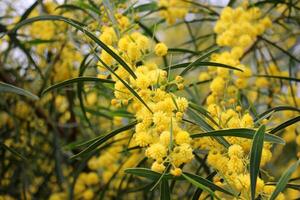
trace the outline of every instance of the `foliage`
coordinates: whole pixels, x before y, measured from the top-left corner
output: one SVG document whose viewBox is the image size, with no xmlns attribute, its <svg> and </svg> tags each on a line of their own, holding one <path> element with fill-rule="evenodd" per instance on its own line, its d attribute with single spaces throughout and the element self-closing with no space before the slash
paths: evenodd
<svg viewBox="0 0 300 200">
<path fill-rule="evenodd" d="M 232 1 L 215 4 L 200 0 L 66 0 L 61 3 L 50 0 L 38 0 L 20 12 L 16 5 L 22 1 L 17 0 L 4 1 L 1 5 L 3 11 L 0 17 L 0 108 L 0 154 L 1 158 L 0 173 L 0 199 L 167 199 L 293 199 L 300 197 L 300 170 L 299 166 L 300 148 L 300 81 L 299 48 L 300 2 L 296 0 L 268 1 Z"/>
</svg>

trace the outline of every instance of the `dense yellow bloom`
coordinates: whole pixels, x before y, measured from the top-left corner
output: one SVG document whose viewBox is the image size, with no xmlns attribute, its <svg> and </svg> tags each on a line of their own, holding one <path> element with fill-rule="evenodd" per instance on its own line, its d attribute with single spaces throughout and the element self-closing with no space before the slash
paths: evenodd
<svg viewBox="0 0 300 200">
<path fill-rule="evenodd" d="M 155 50 L 155 54 L 158 56 L 164 56 L 166 55 L 168 51 L 168 47 L 163 43 L 158 43 L 157 45 L 156 43 Z"/>
<path fill-rule="evenodd" d="M 177 19 L 181 19 L 184 18 L 187 13 L 189 8 L 189 4 L 188 3 L 181 0 L 158 0 L 158 6 L 162 8 L 160 12 L 160 15 L 164 18 L 165 18 L 168 23 L 171 24 L 175 23 Z"/>
</svg>

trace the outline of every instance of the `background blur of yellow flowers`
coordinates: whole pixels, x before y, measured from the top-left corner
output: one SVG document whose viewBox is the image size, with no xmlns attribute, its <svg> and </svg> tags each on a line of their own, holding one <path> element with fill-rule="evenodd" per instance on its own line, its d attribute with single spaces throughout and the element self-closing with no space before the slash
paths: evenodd
<svg viewBox="0 0 300 200">
<path fill-rule="evenodd" d="M 18 0 L 4 0 L 0 5 L 0 171 L 0 200 L 23 199 L 77 200 L 108 199 L 176 199 L 269 200 L 300 199 L 300 45 L 299 41 L 300 29 L 300 0 L 260 1 L 233 0 L 227 1 L 185 0 L 37 0 L 27 4 Z"/>
</svg>

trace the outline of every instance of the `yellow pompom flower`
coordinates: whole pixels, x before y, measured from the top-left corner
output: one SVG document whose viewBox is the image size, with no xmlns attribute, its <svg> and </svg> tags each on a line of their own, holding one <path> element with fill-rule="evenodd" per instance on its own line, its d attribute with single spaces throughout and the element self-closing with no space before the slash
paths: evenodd
<svg viewBox="0 0 300 200">
<path fill-rule="evenodd" d="M 156 144 L 152 144 L 149 148 L 148 147 L 145 153 L 147 157 L 149 157 L 156 160 L 160 160 L 159 161 L 163 159 L 167 154 L 167 148 L 163 145 L 158 143 L 154 143 Z"/>
<path fill-rule="evenodd" d="M 179 131 L 176 135 L 175 139 L 176 143 L 180 145 L 185 143 L 189 144 L 191 140 L 189 133 L 185 131 Z"/>
<path fill-rule="evenodd" d="M 154 162 L 153 163 L 151 167 L 151 171 L 152 170 L 156 172 L 161 173 L 165 170 L 165 166 L 163 164 L 156 161 Z"/>
<path fill-rule="evenodd" d="M 158 56 L 163 56 L 167 55 L 168 49 L 168 47 L 163 43 L 158 43 L 157 45 L 156 43 L 155 50 L 155 54 Z"/>
<path fill-rule="evenodd" d="M 175 176 L 181 176 L 182 172 L 183 171 L 179 168 L 174 168 L 176 169 L 171 169 L 170 173 Z"/>
<path fill-rule="evenodd" d="M 225 82 L 223 78 L 221 77 L 216 77 L 212 82 L 210 86 L 211 91 L 216 94 L 222 94 L 224 92 L 225 86 Z"/>
</svg>

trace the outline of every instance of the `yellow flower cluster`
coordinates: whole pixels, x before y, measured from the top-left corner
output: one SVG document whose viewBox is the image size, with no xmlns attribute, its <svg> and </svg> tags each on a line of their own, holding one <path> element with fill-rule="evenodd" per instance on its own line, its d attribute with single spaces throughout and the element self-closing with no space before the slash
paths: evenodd
<svg viewBox="0 0 300 200">
<path fill-rule="evenodd" d="M 247 48 L 251 46 L 255 41 L 257 36 L 262 34 L 271 25 L 271 21 L 267 18 L 260 19 L 261 16 L 259 8 L 254 7 L 248 9 L 240 7 L 233 9 L 227 6 L 222 12 L 220 17 L 214 29 L 217 34 L 217 44 L 220 46 L 226 46 L 231 49 L 218 54 L 212 54 L 211 61 L 225 64 L 237 67 L 244 71 L 234 71 L 234 76 L 230 75 L 229 69 L 220 68 L 216 69 L 210 68 L 208 73 L 204 72 L 200 74 L 199 78 L 201 81 L 210 79 L 214 76 L 210 85 L 211 94 L 206 98 L 207 108 L 217 125 L 211 124 L 215 129 L 224 128 L 254 128 L 253 117 L 239 106 L 237 99 L 239 90 L 248 86 L 248 80 L 252 74 L 251 69 L 240 63 L 240 59 Z M 204 138 L 195 141 L 195 148 L 208 149 L 209 153 L 207 162 L 219 172 L 219 178 L 216 178 L 215 182 L 222 187 L 230 187 L 242 197 L 246 199 L 250 198 L 250 176 L 247 167 L 249 163 L 249 156 L 251 145 L 251 140 L 232 137 L 224 137 L 231 145 L 228 150 L 210 138 Z M 261 166 L 263 166 L 271 160 L 272 156 L 270 144 L 265 143 L 263 149 L 261 161 Z M 260 177 L 257 181 L 256 195 L 269 195 L 268 188 Z M 226 195 L 217 193 L 222 197 L 226 198 Z M 220 178 L 227 180 L 220 183 Z M 262 78 L 260 82 L 265 81 Z"/>
<path fill-rule="evenodd" d="M 220 46 L 236 47 L 232 50 L 239 51 L 238 47 L 239 48 L 244 49 L 248 47 L 255 41 L 257 36 L 262 34 L 265 30 L 271 26 L 272 24 L 271 20 L 267 17 L 261 19 L 261 13 L 260 8 L 254 7 L 247 9 L 248 8 L 239 7 L 235 9 L 229 7 L 225 7 L 222 12 L 219 19 L 214 28 L 214 30 L 217 34 L 217 44 Z"/>
<path fill-rule="evenodd" d="M 154 52 L 158 56 L 165 56 L 169 48 L 163 43 L 156 44 L 153 50 L 150 40 L 145 36 L 138 32 L 134 32 L 123 36 L 118 40 L 115 36 L 114 30 L 109 27 L 105 27 L 100 37 L 115 52 L 123 58 L 133 70 L 137 78 L 130 77 L 128 73 L 124 68 L 119 66 L 115 71 L 118 76 L 124 80 L 135 90 L 145 103 L 147 107 L 131 93 L 121 81 L 117 77 L 112 76 L 115 81 L 115 99 L 112 100 L 112 105 L 116 106 L 127 105 L 130 112 L 134 113 L 139 123 L 136 126 L 136 132 L 134 135 L 134 140 L 138 146 L 147 147 L 145 154 L 147 157 L 151 158 L 155 161 L 152 166 L 153 170 L 161 172 L 165 169 L 167 163 L 172 163 L 174 174 L 180 175 L 177 168 L 182 164 L 191 161 L 193 157 L 192 150 L 190 143 L 191 140 L 188 132 L 184 131 L 179 127 L 184 113 L 188 106 L 188 101 L 182 97 L 177 97 L 165 89 L 169 86 L 175 84 L 179 89 L 183 88 L 183 80 L 180 76 L 173 81 L 168 81 L 167 72 L 158 68 L 155 63 L 144 61 L 149 53 Z M 100 58 L 107 64 L 111 66 L 116 65 L 116 61 L 106 52 L 102 51 Z M 100 70 L 99 77 L 104 77 L 108 74 L 102 65 L 99 62 Z M 140 60 L 144 63 L 139 66 L 136 65 Z"/>
<path fill-rule="evenodd" d="M 167 23 L 172 24 L 174 24 L 175 23 L 177 19 L 182 19 L 185 17 L 189 10 L 189 3 L 186 2 L 181 0 L 158 0 L 158 4 L 161 9 L 160 14 L 165 20 L 166 18 Z"/>
</svg>

